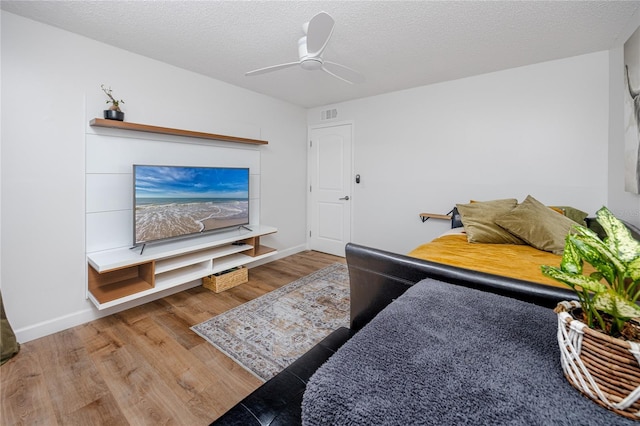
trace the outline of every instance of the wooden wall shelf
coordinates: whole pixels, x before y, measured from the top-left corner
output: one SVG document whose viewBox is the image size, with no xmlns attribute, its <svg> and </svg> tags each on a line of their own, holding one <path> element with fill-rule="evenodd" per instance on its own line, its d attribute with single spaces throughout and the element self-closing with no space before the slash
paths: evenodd
<svg viewBox="0 0 640 426">
<path fill-rule="evenodd" d="M 450 220 L 452 215 L 446 214 L 424 213 L 420 213 L 420 217 L 423 223 L 427 221 L 430 218 L 445 220 Z"/>
<path fill-rule="evenodd" d="M 94 127 L 100 127 L 113 128 L 136 131 L 163 134 L 195 138 L 247 144 L 264 145 L 268 144 L 268 141 L 230 136 L 207 133 L 178 129 L 133 123 L 106 119 L 95 118 L 90 121 L 90 125 Z"/>
</svg>

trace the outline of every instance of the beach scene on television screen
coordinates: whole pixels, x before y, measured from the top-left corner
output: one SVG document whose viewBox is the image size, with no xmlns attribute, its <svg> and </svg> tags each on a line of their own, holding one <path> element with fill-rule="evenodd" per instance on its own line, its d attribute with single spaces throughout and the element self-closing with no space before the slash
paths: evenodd
<svg viewBox="0 0 640 426">
<path fill-rule="evenodd" d="M 201 233 L 234 226 L 249 224 L 249 169 L 185 167 L 135 166 L 135 243 L 139 243 Z"/>
</svg>

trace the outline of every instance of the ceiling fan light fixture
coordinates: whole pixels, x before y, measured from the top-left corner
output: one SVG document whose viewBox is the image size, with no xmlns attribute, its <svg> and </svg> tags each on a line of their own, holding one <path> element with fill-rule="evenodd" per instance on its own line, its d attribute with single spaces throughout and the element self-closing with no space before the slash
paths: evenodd
<svg viewBox="0 0 640 426">
<path fill-rule="evenodd" d="M 311 71 L 321 69 L 323 65 L 323 61 L 319 58 L 305 58 L 307 59 L 303 59 L 300 63 L 300 66 L 305 70 Z"/>
</svg>

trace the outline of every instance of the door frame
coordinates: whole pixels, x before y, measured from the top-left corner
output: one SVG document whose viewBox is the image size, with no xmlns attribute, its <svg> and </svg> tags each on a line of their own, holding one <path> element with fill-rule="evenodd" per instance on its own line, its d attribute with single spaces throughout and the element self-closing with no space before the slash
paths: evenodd
<svg viewBox="0 0 640 426">
<path fill-rule="evenodd" d="M 308 125 L 306 146 L 307 150 L 307 193 L 306 246 L 310 250 L 310 242 L 312 206 L 312 198 L 309 189 L 312 184 L 312 163 L 311 148 L 310 144 L 312 131 L 317 129 L 334 127 L 346 125 L 351 125 L 351 176 L 349 189 L 351 202 L 349 222 L 350 228 L 350 239 L 352 239 L 354 231 L 354 201 L 353 193 L 355 188 L 354 183 L 355 157 L 354 159 L 355 147 L 355 124 L 353 120 L 345 120 L 341 121 L 334 121 L 326 123 L 321 123 L 312 125 Z"/>
</svg>

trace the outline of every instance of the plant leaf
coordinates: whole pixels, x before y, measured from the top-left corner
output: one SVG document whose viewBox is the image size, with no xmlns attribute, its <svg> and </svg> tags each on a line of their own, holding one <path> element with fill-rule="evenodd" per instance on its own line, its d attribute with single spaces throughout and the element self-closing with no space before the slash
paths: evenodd
<svg viewBox="0 0 640 426">
<path fill-rule="evenodd" d="M 602 273 L 605 278 L 610 284 L 614 282 L 619 271 L 621 272 L 626 269 L 625 265 L 621 263 L 603 242 L 599 238 L 588 235 L 576 235 L 569 237 L 577 252 L 580 257 L 590 264 L 597 270 Z"/>
<path fill-rule="evenodd" d="M 583 263 L 582 259 L 576 249 L 575 244 L 571 241 L 569 233 L 565 239 L 565 246 L 560 266 L 561 270 L 568 273 L 581 274 L 583 269 Z"/>
<path fill-rule="evenodd" d="M 576 234 L 589 236 L 599 239 L 599 238 L 598 234 L 591 229 L 588 228 L 580 225 L 574 225 L 574 230 Z"/>
<path fill-rule="evenodd" d="M 630 301 L 626 300 L 612 290 L 610 290 L 605 292 L 599 293 L 594 296 L 593 301 L 595 308 L 601 311 L 609 314 L 616 318 L 628 320 L 628 319 L 640 317 L 640 306 Z"/>
<path fill-rule="evenodd" d="M 603 228 L 607 234 L 607 244 L 612 251 L 616 254 L 618 258 L 624 262 L 630 262 L 640 257 L 640 242 L 634 239 L 628 228 L 605 207 L 603 207 L 596 212 L 597 219 L 599 223 Z"/>
<path fill-rule="evenodd" d="M 554 267 L 548 266 L 542 266 L 541 269 L 544 275 L 556 280 L 564 283 L 573 289 L 577 286 L 588 291 L 593 291 L 595 294 L 607 291 L 608 287 L 604 284 L 590 277 L 579 274 L 571 274 Z"/>
<path fill-rule="evenodd" d="M 629 263 L 627 265 L 627 276 L 628 276 L 634 281 L 640 280 L 640 256 Z"/>
</svg>

